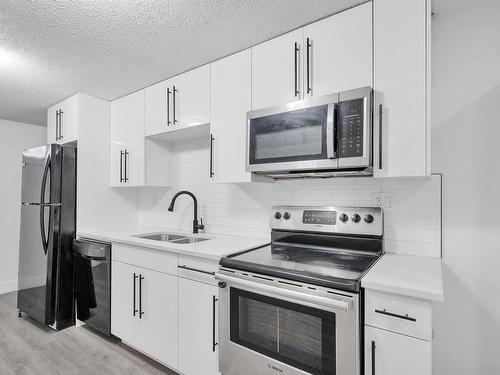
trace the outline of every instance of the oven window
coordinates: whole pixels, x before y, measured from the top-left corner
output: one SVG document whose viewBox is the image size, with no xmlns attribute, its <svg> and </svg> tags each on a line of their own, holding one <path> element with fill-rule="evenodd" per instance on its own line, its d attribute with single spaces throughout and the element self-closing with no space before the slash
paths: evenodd
<svg viewBox="0 0 500 375">
<path fill-rule="evenodd" d="M 304 109 L 266 116 L 250 120 L 249 145 L 249 158 L 250 164 L 288 162 L 302 160 L 318 160 L 327 158 L 326 135 L 328 112 L 328 104 Z"/>
<path fill-rule="evenodd" d="M 242 290 L 231 287 L 230 292 L 230 321 L 230 335 L 231 341 L 292 366 L 316 375 L 335 375 L 335 314 Z"/>
</svg>

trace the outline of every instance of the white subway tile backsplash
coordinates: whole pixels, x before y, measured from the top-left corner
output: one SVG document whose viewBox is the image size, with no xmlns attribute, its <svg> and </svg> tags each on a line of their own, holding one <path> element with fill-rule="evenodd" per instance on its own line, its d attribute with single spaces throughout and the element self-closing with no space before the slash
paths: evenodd
<svg viewBox="0 0 500 375">
<path fill-rule="evenodd" d="M 170 188 L 146 189 L 140 190 L 139 197 L 140 207 L 138 220 L 140 225 L 169 227 L 173 229 L 189 230 L 192 224 L 192 200 L 188 197 L 182 197 L 177 200 L 173 214 L 166 210 L 174 193 L 180 190 L 190 190 L 197 196 L 199 203 L 199 216 L 203 218 L 207 232 L 265 238 L 269 238 L 269 213 L 273 205 L 302 205 L 373 206 L 373 195 L 378 192 L 391 196 L 391 206 L 384 209 L 385 224 L 384 228 L 385 250 L 399 253 L 432 256 L 440 256 L 441 218 L 440 198 L 441 180 L 440 175 L 426 178 L 396 178 L 378 179 L 363 177 L 356 178 L 310 179 L 280 181 L 273 183 L 223 184 L 210 182 L 208 175 L 208 152 L 206 140 L 191 140 L 176 143 L 173 147 L 172 185 Z"/>
</svg>

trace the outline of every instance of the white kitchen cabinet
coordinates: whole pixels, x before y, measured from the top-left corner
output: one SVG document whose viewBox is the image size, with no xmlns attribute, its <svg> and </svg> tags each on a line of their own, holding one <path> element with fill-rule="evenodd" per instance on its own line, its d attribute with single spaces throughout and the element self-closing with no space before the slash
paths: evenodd
<svg viewBox="0 0 500 375">
<path fill-rule="evenodd" d="M 302 56 L 304 52 L 303 43 L 303 27 L 256 46 L 251 49 L 252 57 L 252 109 L 259 109 L 286 103 L 301 99 L 303 95 L 301 66 Z"/>
<path fill-rule="evenodd" d="M 178 277 L 147 269 L 140 269 L 140 276 L 142 276 L 142 303 L 144 326 L 142 351 L 162 363 L 173 368 L 177 368 L 178 350 Z"/>
<path fill-rule="evenodd" d="M 112 261 L 112 274 L 111 291 L 112 295 L 111 302 L 111 333 L 125 342 L 134 347 L 138 348 L 142 347 L 144 321 L 139 319 L 138 292 L 138 279 L 140 272 L 140 268 L 131 265 L 115 261 Z"/>
<path fill-rule="evenodd" d="M 372 1 L 366 3 L 311 24 L 304 27 L 303 58 L 303 84 L 305 96 L 321 96 L 361 87 L 373 85 L 372 62 Z"/>
<path fill-rule="evenodd" d="M 63 144 L 73 142 L 78 140 L 78 129 L 81 111 L 90 110 L 92 108 L 81 108 L 81 100 L 82 94 L 76 94 L 47 109 L 47 141 L 50 145 L 52 143 Z"/>
<path fill-rule="evenodd" d="M 210 156 L 212 160 L 210 174 L 214 182 L 223 183 L 238 183 L 255 181 L 264 179 L 246 171 L 246 150 L 244 146 L 246 142 L 246 113 L 251 110 L 251 51 L 248 49 L 212 63 L 211 70 L 211 122 L 210 127 L 212 139 Z"/>
<path fill-rule="evenodd" d="M 110 137 L 111 145 L 111 186 L 143 186 L 145 173 L 144 148 L 144 90 L 141 90 L 116 100 L 111 103 L 111 133 Z"/>
<path fill-rule="evenodd" d="M 430 174 L 430 59 L 430 13 L 431 9 L 429 0 L 412 0 L 403 2 L 396 0 L 375 0 L 374 5 L 374 73 L 374 145 L 374 177 L 426 176 Z"/>
<path fill-rule="evenodd" d="M 167 132 L 193 127 L 206 124 L 210 122 L 210 65 L 207 64 L 151 86 L 145 89 L 145 136 L 152 136 Z"/>
<path fill-rule="evenodd" d="M 381 375 L 432 375 L 431 342 L 369 326 L 365 326 L 365 374 L 370 375 L 374 374 Z"/>
<path fill-rule="evenodd" d="M 169 180 L 169 173 L 170 149 L 167 143 L 158 140 L 146 139 L 144 135 L 145 97 L 145 90 L 141 90 L 111 102 L 110 161 L 110 183 L 111 187 L 130 186 L 134 187 L 147 186 L 168 186 Z"/>
<path fill-rule="evenodd" d="M 205 283 L 184 278 L 179 278 L 179 365 L 178 369 L 184 374 L 191 375 L 214 375 L 219 374 L 218 365 L 218 287 L 214 285 L 210 285 Z"/>
<path fill-rule="evenodd" d="M 112 319 L 111 329 L 113 334 L 128 344 L 160 362 L 172 368 L 177 368 L 178 296 L 178 288 L 177 277 L 163 273 L 124 263 L 112 261 Z"/>
</svg>

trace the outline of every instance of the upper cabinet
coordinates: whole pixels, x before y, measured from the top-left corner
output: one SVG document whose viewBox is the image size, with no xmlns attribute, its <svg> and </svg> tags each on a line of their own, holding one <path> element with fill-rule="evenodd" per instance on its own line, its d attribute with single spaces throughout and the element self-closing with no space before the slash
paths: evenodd
<svg viewBox="0 0 500 375">
<path fill-rule="evenodd" d="M 430 174 L 430 118 L 429 114 L 430 84 L 430 0 L 420 0 L 403 1 L 395 0 L 375 0 L 374 5 L 374 144 L 374 175 L 378 177 L 425 176 Z"/>
<path fill-rule="evenodd" d="M 50 144 L 54 143 L 63 144 L 77 141 L 78 137 L 78 129 L 80 113 L 80 98 L 82 94 L 76 94 L 47 109 L 47 142 Z"/>
<path fill-rule="evenodd" d="M 285 103 L 301 99 L 303 95 L 301 73 L 302 50 L 303 40 L 303 29 L 301 28 L 268 41 L 256 46 L 251 49 L 252 57 L 252 84 L 251 88 L 252 96 L 252 109 L 256 109 L 268 107 Z"/>
<path fill-rule="evenodd" d="M 251 110 L 251 50 L 245 50 L 215 62 L 211 64 L 211 115 L 210 176 L 214 182 L 231 183 L 251 182 L 250 181 L 263 178 L 245 171 L 246 159 L 246 150 L 244 146 L 246 142 L 246 113 Z"/>
<path fill-rule="evenodd" d="M 372 86 L 373 81 L 372 72 L 372 2 L 368 2 L 268 41 L 252 48 L 252 109 L 259 109 L 302 99 L 308 96 L 320 96 L 365 86 Z"/>
<path fill-rule="evenodd" d="M 302 71 L 304 72 L 303 79 L 304 95 L 309 96 L 321 96 L 361 87 L 373 86 L 372 65 L 372 1 L 361 5 L 308 25 L 304 29 L 303 54 L 304 62 Z"/>
<path fill-rule="evenodd" d="M 145 89 L 145 135 L 150 136 L 194 126 L 206 124 L 210 122 L 210 65 L 208 64 L 192 70 L 156 84 Z"/>
<path fill-rule="evenodd" d="M 145 90 L 141 90 L 111 102 L 110 161 L 110 183 L 111 187 L 128 186 L 167 186 L 169 181 L 168 169 L 165 165 L 169 160 L 169 146 L 162 141 L 145 139 L 144 135 L 145 97 Z"/>
</svg>

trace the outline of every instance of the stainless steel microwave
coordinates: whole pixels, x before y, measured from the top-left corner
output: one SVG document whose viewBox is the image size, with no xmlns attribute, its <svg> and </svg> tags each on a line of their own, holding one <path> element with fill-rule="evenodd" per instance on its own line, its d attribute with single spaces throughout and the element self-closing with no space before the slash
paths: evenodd
<svg viewBox="0 0 500 375">
<path fill-rule="evenodd" d="M 278 106 L 254 111 L 247 113 L 247 134 L 246 171 L 269 176 L 274 178 L 325 177 L 353 175 L 373 175 L 373 159 L 372 155 L 373 141 L 372 136 L 373 120 L 372 109 L 373 91 L 370 86 L 316 98 L 312 97 Z"/>
</svg>

